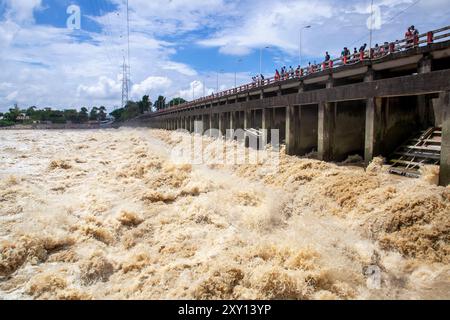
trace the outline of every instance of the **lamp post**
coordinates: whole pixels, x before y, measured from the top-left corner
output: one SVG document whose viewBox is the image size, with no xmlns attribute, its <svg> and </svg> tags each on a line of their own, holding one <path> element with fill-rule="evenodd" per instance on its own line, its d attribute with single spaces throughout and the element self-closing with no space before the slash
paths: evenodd
<svg viewBox="0 0 450 320">
<path fill-rule="evenodd" d="M 192 84 L 192 101 L 194 101 L 195 93 L 195 83 L 196 85 L 195 80 Z"/>
<path fill-rule="evenodd" d="M 262 59 L 263 49 L 268 49 L 271 47 L 267 46 L 263 48 L 260 48 L 260 76 L 262 73 Z"/>
<path fill-rule="evenodd" d="M 203 94 L 204 98 L 206 96 L 206 92 L 205 79 L 203 79 Z M 206 79 L 210 79 L 210 75 L 206 75 L 205 77 Z"/>
<path fill-rule="evenodd" d="M 220 70 L 218 70 L 217 73 L 217 91 L 216 93 L 220 92 L 219 91 L 219 73 L 224 72 L 224 70 L 222 69 Z"/>
<path fill-rule="evenodd" d="M 299 65 L 302 66 L 302 34 L 304 29 L 309 29 L 312 27 L 309 25 L 302 27 L 300 30 L 299 48 Z"/>
<path fill-rule="evenodd" d="M 235 84 L 234 88 L 236 89 L 237 85 L 237 69 L 236 67 L 235 73 L 235 77 L 234 81 L 235 79 Z M 242 59 L 238 59 L 237 62 L 237 64 L 241 63 L 243 61 Z"/>
</svg>

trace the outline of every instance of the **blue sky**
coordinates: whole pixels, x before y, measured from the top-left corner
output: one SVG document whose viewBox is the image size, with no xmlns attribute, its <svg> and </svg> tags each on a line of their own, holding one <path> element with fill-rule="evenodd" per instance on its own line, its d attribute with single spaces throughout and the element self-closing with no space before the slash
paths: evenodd
<svg viewBox="0 0 450 320">
<path fill-rule="evenodd" d="M 358 47 L 369 39 L 368 21 L 371 0 L 261 0 L 257 1 L 245 0 L 129 0 L 130 7 L 131 81 L 131 98 L 136 99 L 147 93 L 154 101 L 160 93 L 169 97 L 180 96 L 190 99 L 216 90 L 218 72 L 220 89 L 234 87 L 236 71 L 238 84 L 246 83 L 260 70 L 260 48 L 270 47 L 263 50 L 262 71 L 267 76 L 271 76 L 275 68 L 284 65 L 298 65 L 299 55 L 300 29 L 309 24 L 311 28 L 303 31 L 302 63 L 321 61 L 326 50 L 334 56 L 338 55 L 343 46 Z M 125 0 L 0 0 L 0 108 L 1 113 L 17 103 L 24 108 L 33 105 L 40 107 L 75 108 L 104 105 L 111 109 L 121 103 L 121 66 L 126 50 L 126 21 Z M 402 38 L 406 27 L 414 23 L 422 31 L 432 30 L 450 24 L 450 11 L 448 0 L 373 0 L 380 13 L 380 23 L 374 31 L 374 43 Z M 66 28 L 67 8 L 71 5 L 78 5 L 81 11 L 81 30 L 70 30 Z"/>
</svg>

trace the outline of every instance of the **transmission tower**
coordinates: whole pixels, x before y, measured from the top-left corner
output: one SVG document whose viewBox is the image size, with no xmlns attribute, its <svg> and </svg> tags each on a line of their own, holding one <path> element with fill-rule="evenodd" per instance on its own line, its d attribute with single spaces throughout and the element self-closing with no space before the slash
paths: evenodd
<svg viewBox="0 0 450 320">
<path fill-rule="evenodd" d="M 123 67 L 122 86 L 122 108 L 124 108 L 129 100 L 129 67 L 126 63 L 125 57 L 124 56 Z"/>
</svg>

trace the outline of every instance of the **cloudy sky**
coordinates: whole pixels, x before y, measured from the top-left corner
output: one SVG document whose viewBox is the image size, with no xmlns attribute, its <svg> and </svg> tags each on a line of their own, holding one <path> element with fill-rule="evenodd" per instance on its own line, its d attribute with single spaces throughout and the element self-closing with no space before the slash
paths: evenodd
<svg viewBox="0 0 450 320">
<path fill-rule="evenodd" d="M 300 29 L 309 24 L 312 28 L 303 30 L 302 63 L 320 61 L 327 50 L 334 56 L 338 55 L 343 46 L 355 47 L 369 41 L 368 21 L 371 0 L 129 0 L 130 13 L 131 99 L 137 99 L 148 93 L 153 101 L 160 94 L 170 97 L 181 96 L 188 100 L 216 90 L 218 77 L 220 89 L 234 87 L 236 71 L 237 84 L 247 83 L 260 69 L 260 55 L 262 51 L 262 72 L 267 76 L 271 76 L 275 67 L 299 64 Z M 23 108 L 33 105 L 40 107 L 75 108 L 105 105 L 109 109 L 121 105 L 121 80 L 123 57 L 127 55 L 126 0 L 0 0 L 0 112 L 8 109 L 16 103 Z M 450 8 L 447 0 L 374 0 L 376 17 L 374 24 L 374 43 L 400 39 L 409 25 L 414 24 L 422 32 L 438 28 L 450 24 Z M 67 29 L 68 9 L 71 5 L 80 7 L 81 29 Z"/>
</svg>

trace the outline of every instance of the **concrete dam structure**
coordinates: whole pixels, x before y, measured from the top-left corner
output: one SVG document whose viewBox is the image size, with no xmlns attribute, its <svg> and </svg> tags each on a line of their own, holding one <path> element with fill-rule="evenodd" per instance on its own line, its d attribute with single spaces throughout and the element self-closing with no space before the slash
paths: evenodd
<svg viewBox="0 0 450 320">
<path fill-rule="evenodd" d="M 405 164 L 401 172 L 408 176 L 409 169 L 427 163 L 440 164 L 440 185 L 449 185 L 450 179 L 450 26 L 420 35 L 412 44 L 405 40 L 390 43 L 381 53 L 371 50 L 349 57 L 341 58 L 301 70 L 301 74 L 291 75 L 281 79 L 266 79 L 257 83 L 248 84 L 177 106 L 146 114 L 137 119 L 140 125 L 171 130 L 182 129 L 194 132 L 194 122 L 201 121 L 204 131 L 215 127 L 224 137 L 227 130 L 248 129 L 260 130 L 267 129 L 269 133 L 265 141 L 270 142 L 270 129 L 278 129 L 280 140 L 285 143 L 288 154 L 301 156 L 317 150 L 319 159 L 326 161 L 341 161 L 352 155 L 360 155 L 368 164 L 375 156 L 382 156 L 390 160 L 392 164 Z M 402 145 L 407 149 L 399 150 Z"/>
</svg>

